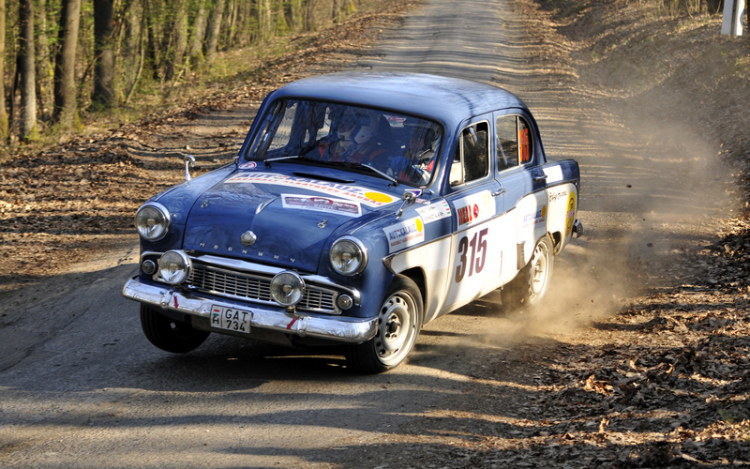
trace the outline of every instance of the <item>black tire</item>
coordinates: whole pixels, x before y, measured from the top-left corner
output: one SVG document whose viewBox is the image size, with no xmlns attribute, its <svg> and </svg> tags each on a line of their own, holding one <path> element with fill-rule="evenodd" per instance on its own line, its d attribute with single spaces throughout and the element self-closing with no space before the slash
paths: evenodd
<svg viewBox="0 0 750 469">
<path fill-rule="evenodd" d="M 549 236 L 545 236 L 536 244 L 530 261 L 517 275 L 513 280 L 504 286 L 501 292 L 502 303 L 508 308 L 517 309 L 524 306 L 529 307 L 536 307 L 543 301 L 549 286 L 554 262 L 553 245 Z"/>
<path fill-rule="evenodd" d="M 345 353 L 347 361 L 352 368 L 360 372 L 371 374 L 384 372 L 396 367 L 404 361 L 413 348 L 421 328 L 423 317 L 423 303 L 421 293 L 415 282 L 407 277 L 398 275 L 389 287 L 379 311 L 379 319 L 376 337 L 361 344 L 346 346 Z"/>
<path fill-rule="evenodd" d="M 210 334 L 210 332 L 196 330 L 188 324 L 184 322 L 174 320 L 164 315 L 147 305 L 141 304 L 140 315 L 142 328 L 147 339 L 154 345 L 162 350 L 174 353 L 186 353 L 195 349 L 203 343 Z"/>
</svg>

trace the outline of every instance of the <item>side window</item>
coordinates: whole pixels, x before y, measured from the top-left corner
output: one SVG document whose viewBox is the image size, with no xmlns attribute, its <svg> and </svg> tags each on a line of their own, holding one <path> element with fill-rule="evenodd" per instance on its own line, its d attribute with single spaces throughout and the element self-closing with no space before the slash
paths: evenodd
<svg viewBox="0 0 750 469">
<path fill-rule="evenodd" d="M 480 122 L 464 129 L 460 135 L 458 144 L 454 156 L 450 174 L 450 182 L 451 186 L 457 186 L 478 179 L 485 177 L 489 172 L 489 135 L 487 122 Z"/>
<path fill-rule="evenodd" d="M 496 123 L 497 139 L 497 163 L 498 171 L 500 171 L 530 162 L 533 156 L 532 149 L 530 128 L 526 120 L 521 117 L 512 115 L 505 115 L 498 118 Z"/>
</svg>

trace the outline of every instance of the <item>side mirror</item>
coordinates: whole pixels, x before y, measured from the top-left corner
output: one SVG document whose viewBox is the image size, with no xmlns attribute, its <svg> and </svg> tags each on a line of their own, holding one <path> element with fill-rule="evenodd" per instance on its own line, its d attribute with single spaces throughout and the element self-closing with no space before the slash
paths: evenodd
<svg viewBox="0 0 750 469">
<path fill-rule="evenodd" d="M 418 194 L 408 190 L 403 193 L 401 198 L 403 202 L 396 215 L 397 219 L 401 217 L 403 213 L 405 206 L 413 204 L 416 200 Z"/>
<path fill-rule="evenodd" d="M 185 167 L 185 180 L 189 182 L 192 178 L 190 174 L 189 169 L 191 167 L 195 167 L 195 158 L 191 155 L 187 155 L 182 159 L 184 159 Z"/>
</svg>

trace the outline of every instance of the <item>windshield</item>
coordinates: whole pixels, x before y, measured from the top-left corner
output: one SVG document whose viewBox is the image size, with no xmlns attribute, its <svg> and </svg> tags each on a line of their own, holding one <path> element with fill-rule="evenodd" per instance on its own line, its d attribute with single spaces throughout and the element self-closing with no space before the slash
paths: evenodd
<svg viewBox="0 0 750 469">
<path fill-rule="evenodd" d="M 282 100 L 273 104 L 245 158 L 249 160 L 268 160 L 297 158 L 332 165 L 340 164 L 356 166 L 360 164 L 370 166 L 400 181 L 418 185 L 426 185 L 432 177 L 437 151 L 442 135 L 441 127 L 436 123 L 415 117 L 347 105 L 300 100 Z"/>
</svg>

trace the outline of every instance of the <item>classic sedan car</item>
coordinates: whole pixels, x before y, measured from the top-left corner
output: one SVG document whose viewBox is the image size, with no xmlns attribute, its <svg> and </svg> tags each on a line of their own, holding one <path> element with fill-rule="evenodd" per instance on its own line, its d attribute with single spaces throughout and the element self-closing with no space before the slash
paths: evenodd
<svg viewBox="0 0 750 469">
<path fill-rule="evenodd" d="M 123 295 L 141 303 L 140 316 L 144 333 L 156 347 L 179 354 L 195 349 L 213 332 L 298 346 L 341 344 L 350 367 L 365 373 L 385 372 L 403 362 L 412 349 L 423 325 L 501 287 L 503 304 L 536 306 L 547 293 L 554 258 L 583 227 L 578 221 L 579 169 L 575 160 L 547 161 L 535 120 L 520 98 L 500 88 L 469 81 L 419 74 L 341 73 L 308 78 L 287 85 L 267 95 L 234 162 L 191 180 L 186 161 L 186 181 L 150 199 L 136 212 L 135 223 L 141 239 L 140 273 L 124 286 Z"/>
</svg>

